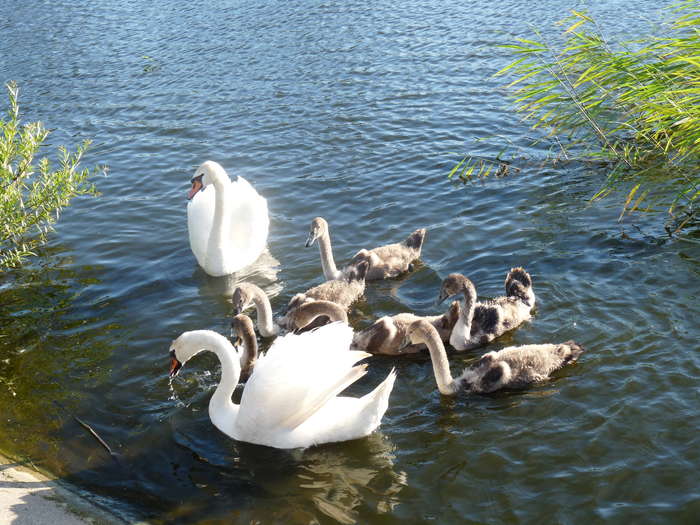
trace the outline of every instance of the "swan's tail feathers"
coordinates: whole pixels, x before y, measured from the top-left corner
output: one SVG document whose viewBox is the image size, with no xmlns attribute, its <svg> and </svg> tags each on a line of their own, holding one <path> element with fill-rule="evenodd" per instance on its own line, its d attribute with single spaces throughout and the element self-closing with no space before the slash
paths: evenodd
<svg viewBox="0 0 700 525">
<path fill-rule="evenodd" d="M 380 424 L 385 413 L 388 408 L 389 398 L 391 393 L 397 376 L 395 368 L 392 368 L 387 377 L 371 392 L 360 398 L 365 404 L 363 411 L 368 424 L 366 432 L 368 434 L 375 430 Z"/>
<path fill-rule="evenodd" d="M 408 236 L 404 243 L 407 247 L 417 251 L 419 255 L 427 232 L 427 231 L 424 227 L 420 229 L 416 230 Z"/>
<path fill-rule="evenodd" d="M 506 277 L 505 286 L 506 296 L 519 299 L 531 307 L 534 307 L 535 297 L 532 287 L 532 280 L 528 272 L 522 267 L 511 268 Z"/>
<path fill-rule="evenodd" d="M 524 268 L 520 267 L 516 267 L 511 269 L 508 273 L 506 279 L 505 285 L 507 293 L 509 288 L 513 283 L 515 281 L 519 282 L 526 288 L 532 287 L 532 280 L 528 272 Z"/>
<path fill-rule="evenodd" d="M 568 347 L 568 351 L 564 349 L 564 359 L 562 365 L 568 364 L 576 361 L 579 357 L 585 350 L 585 348 L 572 340 L 562 343 L 561 347 Z"/>
</svg>

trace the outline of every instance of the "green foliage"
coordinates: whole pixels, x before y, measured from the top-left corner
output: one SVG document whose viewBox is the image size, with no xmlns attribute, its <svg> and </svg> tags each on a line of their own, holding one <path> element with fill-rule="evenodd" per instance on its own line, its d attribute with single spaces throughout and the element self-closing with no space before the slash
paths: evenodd
<svg viewBox="0 0 700 525">
<path fill-rule="evenodd" d="M 593 198 L 604 197 L 622 186 L 627 192 L 621 215 L 636 210 L 669 212 L 667 230 L 679 230 L 693 218 L 693 206 L 700 193 L 700 0 L 687 0 L 672 8 L 673 21 L 665 25 L 665 36 L 654 36 L 634 41 L 610 43 L 592 18 L 573 10 L 561 44 L 557 46 L 547 43 L 538 31 L 536 40 L 517 39 L 519 43 L 505 46 L 519 57 L 496 75 L 516 75 L 509 87 L 514 88 L 516 108 L 537 128 L 543 128 L 559 143 L 563 158 L 592 158 L 606 163 L 610 170 L 606 183 Z"/>
<path fill-rule="evenodd" d="M 9 95 L 9 110 L 5 119 L 0 119 L 0 268 L 18 266 L 29 256 L 36 254 L 35 250 L 47 240 L 47 235 L 52 229 L 52 225 L 59 217 L 61 209 L 69 204 L 72 198 L 78 195 L 96 194 L 94 187 L 88 180 L 91 173 L 88 169 L 79 169 L 80 161 L 90 142 L 84 142 L 72 153 L 63 147 L 59 147 L 59 165 L 57 169 L 53 168 L 48 158 L 34 159 L 50 133 L 40 122 L 21 124 L 18 101 L 18 88 L 13 82 L 6 85 Z"/>
</svg>

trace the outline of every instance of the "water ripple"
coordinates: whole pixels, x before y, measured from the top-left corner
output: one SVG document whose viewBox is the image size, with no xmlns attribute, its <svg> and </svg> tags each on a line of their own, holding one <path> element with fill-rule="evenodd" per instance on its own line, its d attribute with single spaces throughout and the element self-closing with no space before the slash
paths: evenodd
<svg viewBox="0 0 700 525">
<path fill-rule="evenodd" d="M 635 16 L 621 4 L 549 2 L 545 7 L 519 0 L 503 4 L 444 2 L 318 2 L 300 6 L 263 0 L 229 5 L 203 0 L 180 4 L 122 0 L 78 5 L 71 1 L 20 3 L 0 16 L 0 74 L 19 83 L 25 120 L 43 120 L 53 131 L 52 145 L 96 139 L 86 162 L 109 164 L 111 174 L 96 181 L 102 196 L 77 200 L 61 217 L 44 268 L 10 275 L 16 285 L 1 285 L 0 399 L 5 410 L 0 445 L 26 453 L 56 473 L 100 495 L 121 499 L 117 507 L 134 521 L 145 518 L 155 523 L 232 522 L 580 522 L 585 520 L 693 522 L 700 497 L 693 475 L 700 447 L 697 429 L 700 356 L 697 351 L 698 244 L 692 231 L 681 243 L 656 242 L 644 235 L 656 218 L 636 217 L 637 229 L 616 222 L 619 210 L 614 201 L 588 202 L 606 176 L 593 167 L 543 166 L 544 148 L 532 145 L 533 133 L 511 113 L 502 79 L 492 77 L 511 57 L 495 45 L 530 36 L 529 24 L 544 28 L 576 7 L 600 16 L 613 34 L 639 34 L 642 16 L 655 16 L 656 4 L 644 1 Z M 360 396 L 396 366 L 399 376 L 381 432 L 363 440 L 290 453 L 233 442 L 211 427 L 206 402 L 219 377 L 213 355 L 193 360 L 173 387 L 167 380 L 167 345 L 182 331 L 201 327 L 228 332 L 231 290 L 240 277 L 264 286 L 278 312 L 293 294 L 321 281 L 318 250 L 303 247 L 311 218 L 321 214 L 330 221 L 337 261 L 346 261 L 360 248 L 398 241 L 419 226 L 429 229 L 421 263 L 411 275 L 371 285 L 349 318 L 358 327 L 398 311 L 441 312 L 435 301 L 442 277 L 458 271 L 472 278 L 481 297 L 501 296 L 507 269 L 522 264 L 531 272 L 538 301 L 533 319 L 489 347 L 574 338 L 588 349 L 580 361 L 528 390 L 444 400 L 437 392 L 430 362 L 424 355 L 402 361 L 373 358 L 368 376 L 350 392 Z M 193 169 L 208 157 L 250 180 L 269 201 L 271 222 L 268 259 L 247 275 L 215 280 L 199 270 L 187 244 L 185 196 Z M 462 185 L 445 178 L 464 153 L 494 158 L 510 143 L 521 173 Z M 125 458 L 126 468 L 113 465 L 98 445 L 50 402 L 55 399 L 91 422 Z M 483 351 L 449 356 L 456 374 Z"/>
</svg>

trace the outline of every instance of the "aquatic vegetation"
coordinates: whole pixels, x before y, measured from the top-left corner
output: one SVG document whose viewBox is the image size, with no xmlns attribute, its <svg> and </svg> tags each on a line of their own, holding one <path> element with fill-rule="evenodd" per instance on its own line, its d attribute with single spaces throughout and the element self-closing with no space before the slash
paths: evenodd
<svg viewBox="0 0 700 525">
<path fill-rule="evenodd" d="M 517 55 L 516 59 L 496 74 L 516 77 L 508 86 L 513 89 L 517 111 L 534 127 L 544 129 L 555 146 L 555 161 L 583 160 L 599 162 L 608 173 L 606 181 L 592 199 L 598 199 L 620 190 L 626 195 L 620 218 L 633 211 L 666 211 L 666 231 L 673 233 L 696 221 L 694 205 L 700 193 L 700 8 L 699 0 L 687 0 L 672 7 L 672 20 L 661 26 L 664 36 L 649 36 L 631 41 L 611 41 L 591 17 L 576 11 L 562 23 L 568 25 L 560 41 L 555 43 L 538 31 L 534 40 L 519 38 L 516 43 L 503 46 Z M 488 175 L 499 162 L 484 162 L 467 157 L 455 167 L 450 175 L 465 178 Z"/>
<path fill-rule="evenodd" d="M 21 124 L 18 101 L 18 88 L 14 82 L 6 84 L 9 95 L 9 110 L 5 119 L 0 119 L 0 268 L 18 266 L 28 257 L 36 254 L 35 250 L 47 241 L 47 235 L 63 209 L 77 195 L 96 194 L 95 187 L 87 181 L 92 172 L 88 169 L 79 169 L 80 160 L 91 142 L 86 140 L 71 153 L 63 145 L 58 148 L 60 165 L 54 170 L 47 156 L 36 161 L 36 156 L 50 133 L 40 122 Z M 104 170 L 96 167 L 94 173 Z"/>
</svg>

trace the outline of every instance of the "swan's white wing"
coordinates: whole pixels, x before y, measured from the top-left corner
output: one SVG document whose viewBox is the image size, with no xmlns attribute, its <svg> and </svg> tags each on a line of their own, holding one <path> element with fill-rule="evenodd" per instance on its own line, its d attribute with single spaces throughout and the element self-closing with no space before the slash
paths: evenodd
<svg viewBox="0 0 700 525">
<path fill-rule="evenodd" d="M 213 184 L 198 192 L 188 204 L 187 211 L 190 246 L 199 264 L 211 275 L 221 275 L 233 273 L 255 262 L 266 247 L 269 228 L 269 219 L 266 199 L 259 195 L 251 185 L 242 177 L 238 177 L 231 185 L 226 194 L 226 205 L 229 209 L 230 216 L 229 235 L 224 245 L 212 257 L 208 257 L 210 248 L 209 239 L 213 224 L 216 196 L 216 188 Z"/>
<path fill-rule="evenodd" d="M 370 355 L 362 352 L 348 350 L 352 337 L 352 329 L 343 323 L 332 323 L 311 332 L 298 335 L 292 334 L 277 338 L 266 354 L 260 357 L 243 393 L 237 426 L 246 433 L 251 432 L 290 431 L 306 420 L 346 387 L 364 374 L 364 367 L 354 367 L 354 363 Z"/>
<path fill-rule="evenodd" d="M 338 396 L 333 398 L 301 425 L 298 428 L 297 437 L 302 437 L 309 443 L 321 443 L 350 440 L 368 435 L 378 427 L 388 407 L 389 398 L 396 378 L 396 373 L 393 369 L 388 376 L 371 392 L 360 398 Z"/>
<path fill-rule="evenodd" d="M 212 228 L 215 203 L 215 197 L 216 189 L 213 185 L 209 185 L 205 190 L 197 192 L 193 198 L 187 203 L 187 212 L 188 230 L 191 249 L 200 266 L 203 267 L 205 262 L 209 236 Z"/>
<path fill-rule="evenodd" d="M 229 241 L 231 245 L 231 249 L 228 255 L 232 259 L 227 266 L 239 269 L 252 264 L 260 255 L 266 247 L 269 229 L 269 217 L 266 199 L 259 195 L 255 189 L 244 178 L 239 176 L 232 184 L 231 204 L 232 208 Z"/>
</svg>

